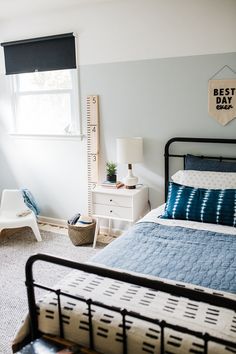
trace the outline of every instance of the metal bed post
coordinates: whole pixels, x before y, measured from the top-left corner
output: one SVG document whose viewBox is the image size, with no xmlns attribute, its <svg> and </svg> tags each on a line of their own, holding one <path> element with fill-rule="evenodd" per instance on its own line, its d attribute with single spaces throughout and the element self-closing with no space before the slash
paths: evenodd
<svg viewBox="0 0 236 354">
<path fill-rule="evenodd" d="M 38 320 L 36 304 L 35 297 L 34 285 L 33 272 L 33 267 L 34 259 L 30 257 L 27 261 L 25 268 L 26 276 L 26 282 L 25 282 L 27 290 L 27 295 L 29 312 L 30 324 L 30 329 L 31 339 L 33 340 L 37 338 L 39 333 L 38 328 Z"/>
<path fill-rule="evenodd" d="M 165 349 L 164 334 L 164 330 L 166 323 L 164 320 L 160 322 L 160 354 L 164 354 L 165 353 Z"/>
<path fill-rule="evenodd" d="M 64 338 L 64 333 L 63 322 L 62 318 L 61 303 L 60 297 L 61 293 L 61 290 L 59 289 L 57 290 L 56 291 L 57 299 L 58 309 L 59 323 L 60 337 L 63 338 Z"/>
<path fill-rule="evenodd" d="M 89 298 L 86 302 L 88 306 L 88 314 L 89 330 L 89 335 L 90 349 L 94 350 L 94 344 L 93 331 L 92 314 L 92 308 L 91 310 L 92 300 L 90 299 Z"/>
<path fill-rule="evenodd" d="M 204 337 L 204 354 L 207 354 L 208 352 L 208 348 L 209 336 L 206 332 L 203 337 Z"/>
<path fill-rule="evenodd" d="M 127 311 L 128 310 L 124 309 L 120 312 L 122 316 L 122 327 L 123 343 L 123 354 L 127 354 L 128 353 L 127 348 L 128 350 L 127 345 L 127 341 L 126 324 L 126 319 Z"/>
</svg>

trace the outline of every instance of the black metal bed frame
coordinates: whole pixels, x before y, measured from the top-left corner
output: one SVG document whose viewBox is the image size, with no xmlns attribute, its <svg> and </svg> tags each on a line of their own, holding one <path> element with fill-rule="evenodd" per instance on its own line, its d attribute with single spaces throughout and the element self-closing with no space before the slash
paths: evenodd
<svg viewBox="0 0 236 354">
<path fill-rule="evenodd" d="M 58 307 L 60 337 L 64 338 L 63 322 L 61 304 L 61 296 L 65 297 L 86 303 L 88 307 L 89 343 L 90 349 L 94 349 L 93 320 L 92 322 L 92 306 L 100 307 L 120 314 L 122 321 L 123 354 L 127 354 L 128 350 L 126 320 L 127 316 L 149 322 L 160 327 L 160 353 L 165 354 L 164 341 L 165 329 L 169 328 L 178 332 L 191 335 L 200 339 L 203 341 L 203 353 L 208 354 L 208 344 L 210 341 L 236 349 L 236 343 L 213 336 L 207 333 L 203 333 L 178 325 L 174 325 L 163 320 L 149 318 L 133 311 L 129 311 L 124 308 L 120 308 L 116 306 L 112 306 L 87 298 L 71 295 L 58 289 L 50 288 L 34 281 L 33 274 L 33 264 L 37 261 L 42 261 L 51 263 L 70 268 L 75 269 L 120 281 L 129 283 L 155 290 L 162 291 L 174 296 L 183 297 L 199 302 L 204 302 L 214 306 L 226 308 L 235 311 L 236 301 L 229 298 L 219 296 L 206 293 L 200 291 L 166 283 L 158 280 L 154 280 L 129 274 L 123 272 L 119 272 L 87 264 L 79 263 L 48 255 L 44 254 L 37 254 L 30 257 L 26 264 L 26 283 L 28 299 L 30 323 L 31 340 L 35 340 L 41 336 L 38 326 L 38 321 L 37 308 L 35 296 L 35 288 L 42 289 L 56 294 Z"/>
<path fill-rule="evenodd" d="M 169 284 L 158 280 L 153 280 L 122 272 L 99 267 L 88 264 L 79 263 L 48 255 L 44 254 L 38 254 L 30 257 L 26 264 L 26 283 L 28 300 L 30 323 L 30 331 L 31 341 L 39 338 L 41 334 L 38 328 L 38 321 L 37 308 L 35 294 L 35 287 L 46 291 L 55 293 L 57 297 L 60 337 L 64 338 L 64 334 L 61 303 L 61 296 L 77 300 L 86 303 L 88 308 L 89 343 L 90 349 L 94 349 L 94 340 L 92 312 L 92 306 L 100 307 L 121 314 L 122 330 L 123 354 L 128 354 L 127 327 L 126 316 L 149 322 L 160 327 L 160 353 L 165 354 L 165 345 L 164 341 L 166 328 L 171 329 L 181 333 L 188 334 L 203 340 L 203 353 L 208 354 L 208 343 L 212 342 L 229 347 L 236 350 L 236 342 L 226 340 L 182 326 L 178 325 L 174 325 L 163 320 L 150 318 L 133 311 L 128 311 L 127 309 L 116 306 L 112 306 L 87 298 L 71 295 L 61 290 L 48 287 L 36 282 L 33 277 L 33 266 L 35 262 L 40 261 L 47 262 L 97 275 L 159 291 L 165 292 L 171 295 L 179 297 L 184 297 L 197 302 L 204 302 L 211 305 L 224 308 L 235 311 L 236 307 L 236 301 L 232 299 L 215 294 L 211 294 L 194 289 L 185 288 L 181 286 Z M 194 138 L 173 138 L 168 141 L 165 147 L 165 188 L 167 187 L 169 178 L 169 157 L 180 157 L 184 159 L 185 155 L 175 155 L 169 153 L 169 147 L 174 142 L 200 142 L 205 143 L 236 144 L 236 139 L 216 139 Z M 236 160 L 235 158 L 205 156 L 202 158 L 208 158 L 230 160 Z"/>
<path fill-rule="evenodd" d="M 165 158 L 165 201 L 167 200 L 169 176 L 169 163 L 170 157 L 181 158 L 184 160 L 186 156 L 186 154 L 171 154 L 169 153 L 170 147 L 170 145 L 177 142 L 196 143 L 200 143 L 221 144 L 236 144 L 236 139 L 232 139 L 210 138 L 203 138 L 181 137 L 174 137 L 167 142 L 165 146 L 164 154 Z M 207 159 L 217 160 L 221 161 L 223 160 L 236 161 L 236 157 L 232 157 L 212 156 L 201 155 L 203 154 L 199 155 L 202 159 L 208 158 Z"/>
</svg>

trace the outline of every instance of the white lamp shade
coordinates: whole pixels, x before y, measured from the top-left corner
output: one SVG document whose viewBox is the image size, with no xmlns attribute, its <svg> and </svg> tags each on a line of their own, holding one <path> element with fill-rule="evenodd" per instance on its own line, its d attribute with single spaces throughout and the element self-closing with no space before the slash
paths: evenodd
<svg viewBox="0 0 236 354">
<path fill-rule="evenodd" d="M 142 162 L 143 160 L 143 138 L 139 137 L 134 137 L 130 138 L 117 138 L 116 140 L 117 144 L 117 162 L 120 163 L 124 163 L 129 164 Z"/>
</svg>

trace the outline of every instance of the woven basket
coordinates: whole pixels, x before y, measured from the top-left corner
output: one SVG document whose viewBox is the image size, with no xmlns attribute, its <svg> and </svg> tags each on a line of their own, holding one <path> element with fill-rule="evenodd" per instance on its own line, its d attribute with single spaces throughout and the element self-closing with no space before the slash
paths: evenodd
<svg viewBox="0 0 236 354">
<path fill-rule="evenodd" d="M 89 244 L 93 242 L 94 238 L 96 223 L 94 219 L 93 222 L 93 223 L 83 227 L 74 225 L 68 224 L 68 234 L 72 243 L 76 246 L 79 246 L 85 244 Z"/>
</svg>

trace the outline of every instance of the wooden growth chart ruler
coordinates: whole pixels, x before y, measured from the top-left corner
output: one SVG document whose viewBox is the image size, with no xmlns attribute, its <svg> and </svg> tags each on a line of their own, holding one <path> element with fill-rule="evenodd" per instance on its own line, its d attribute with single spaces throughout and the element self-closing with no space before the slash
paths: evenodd
<svg viewBox="0 0 236 354">
<path fill-rule="evenodd" d="M 88 214 L 91 215 L 92 211 L 92 189 L 94 189 L 98 182 L 98 168 L 99 146 L 99 104 L 97 95 L 87 96 L 87 144 L 88 166 Z"/>
</svg>

